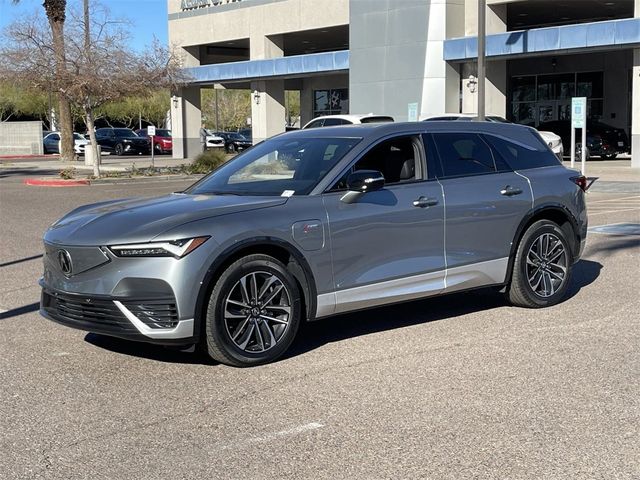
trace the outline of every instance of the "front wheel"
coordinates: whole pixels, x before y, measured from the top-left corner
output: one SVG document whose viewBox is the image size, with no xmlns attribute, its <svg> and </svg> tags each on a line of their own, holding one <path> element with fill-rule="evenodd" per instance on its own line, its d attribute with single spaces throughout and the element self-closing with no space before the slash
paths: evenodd
<svg viewBox="0 0 640 480">
<path fill-rule="evenodd" d="M 286 266 L 273 257 L 258 254 L 245 257 L 240 259 L 228 267 L 216 283 L 210 297 L 205 322 L 206 342 L 208 354 L 215 360 L 228 365 L 242 367 L 257 365 L 272 362 L 281 356 L 288 348 L 296 335 L 301 318 L 301 304 L 299 288 L 293 276 L 287 271 Z"/>
<path fill-rule="evenodd" d="M 612 153 L 610 154 L 606 154 L 602 155 L 602 158 L 608 160 L 612 160 L 616 158 L 617 158 L 617 153 Z"/>
<path fill-rule="evenodd" d="M 232 143 L 230 143 L 227 148 L 227 152 L 231 154 L 231 153 L 235 153 L 236 149 L 235 145 Z"/>
<path fill-rule="evenodd" d="M 122 144 L 118 143 L 115 147 L 115 154 L 119 156 L 125 155 L 124 154 L 124 147 Z"/>
<path fill-rule="evenodd" d="M 541 220 L 532 224 L 525 232 L 518 247 L 514 264 L 511 282 L 508 291 L 509 300 L 515 305 L 530 308 L 538 308 L 550 306 L 560 302 L 563 298 L 568 287 L 573 259 L 569 243 L 563 230 L 556 224 L 548 220 Z"/>
</svg>

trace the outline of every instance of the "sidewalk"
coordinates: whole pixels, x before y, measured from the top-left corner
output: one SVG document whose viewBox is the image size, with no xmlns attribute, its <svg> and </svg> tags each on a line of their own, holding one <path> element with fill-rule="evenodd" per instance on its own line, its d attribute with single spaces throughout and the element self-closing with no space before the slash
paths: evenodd
<svg viewBox="0 0 640 480">
<path fill-rule="evenodd" d="M 93 171 L 93 166 L 84 164 L 84 157 L 80 157 L 79 161 L 73 162 L 61 162 L 56 154 L 45 157 L 28 158 L 22 157 L 4 157 L 0 158 L 0 170 L 4 168 L 32 170 L 31 171 L 43 170 L 43 175 L 49 175 L 52 170 L 58 171 L 69 168 L 73 168 L 77 169 L 79 174 L 84 175 L 90 175 Z M 151 156 L 130 156 L 120 157 L 108 155 L 109 156 L 103 156 L 100 170 L 104 172 L 114 172 L 130 170 L 134 166 L 138 169 L 146 168 L 151 166 Z M 161 167 L 178 166 L 184 164 L 190 164 L 192 159 L 174 159 L 167 155 L 155 156 L 154 166 Z"/>
</svg>

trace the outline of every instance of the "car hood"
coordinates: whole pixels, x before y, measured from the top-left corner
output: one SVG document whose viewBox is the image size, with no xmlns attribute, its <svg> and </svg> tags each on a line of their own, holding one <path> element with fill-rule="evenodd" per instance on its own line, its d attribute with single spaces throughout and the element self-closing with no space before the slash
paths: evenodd
<svg viewBox="0 0 640 480">
<path fill-rule="evenodd" d="M 538 132 L 543 139 L 548 142 L 553 141 L 557 141 L 561 139 L 561 137 L 554 133 L 549 131 L 540 131 Z"/>
<path fill-rule="evenodd" d="M 176 193 L 154 198 L 134 198 L 89 205 L 74 210 L 53 224 L 46 232 L 44 238 L 45 242 L 66 245 L 94 246 L 118 243 L 130 243 L 147 242 L 168 230 L 193 221 L 232 213 L 281 205 L 288 200 L 284 197 L 251 197 L 227 195 L 191 195 Z"/>
</svg>

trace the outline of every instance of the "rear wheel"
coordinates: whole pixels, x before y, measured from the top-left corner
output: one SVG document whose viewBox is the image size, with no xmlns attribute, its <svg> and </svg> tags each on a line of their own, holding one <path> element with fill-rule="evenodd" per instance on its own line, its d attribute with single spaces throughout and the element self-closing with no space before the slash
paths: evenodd
<svg viewBox="0 0 640 480">
<path fill-rule="evenodd" d="M 617 153 L 610 153 L 612 154 L 608 154 L 602 155 L 602 158 L 608 160 L 612 160 L 616 158 L 617 158 Z"/>
<path fill-rule="evenodd" d="M 509 299 L 513 305 L 531 308 L 539 308 L 553 305 L 561 301 L 565 294 L 569 283 L 573 259 L 570 247 L 564 231 L 556 224 L 548 220 L 541 220 L 532 224 L 526 231 L 521 240 L 516 253 L 511 282 L 508 291 Z"/>
<path fill-rule="evenodd" d="M 301 320 L 301 307 L 300 294 L 296 281 L 283 264 L 276 259 L 266 255 L 250 255 L 240 259 L 227 268 L 214 287 L 208 305 L 205 327 L 207 350 L 210 356 L 215 360 L 228 365 L 242 367 L 263 364 L 276 360 L 287 350 L 296 335 Z"/>
</svg>

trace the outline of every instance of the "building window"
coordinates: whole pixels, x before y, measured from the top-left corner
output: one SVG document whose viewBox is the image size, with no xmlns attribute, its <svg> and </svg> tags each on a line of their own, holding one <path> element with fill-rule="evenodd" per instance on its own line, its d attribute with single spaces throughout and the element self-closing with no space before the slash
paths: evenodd
<svg viewBox="0 0 640 480">
<path fill-rule="evenodd" d="M 603 72 L 589 72 L 582 73 L 536 75 L 513 77 L 511 81 L 511 120 L 517 123 L 536 127 L 545 122 L 570 119 L 572 97 L 588 97 L 588 119 L 600 119 L 603 114 Z"/>
<path fill-rule="evenodd" d="M 346 114 L 349 112 L 348 101 L 348 89 L 332 89 L 328 90 L 314 90 L 314 117 L 329 115 Z"/>
</svg>

